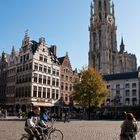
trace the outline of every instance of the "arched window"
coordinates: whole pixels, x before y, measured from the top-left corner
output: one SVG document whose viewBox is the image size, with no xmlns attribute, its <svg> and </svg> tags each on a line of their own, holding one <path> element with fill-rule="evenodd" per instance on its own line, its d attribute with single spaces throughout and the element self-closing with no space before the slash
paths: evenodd
<svg viewBox="0 0 140 140">
<path fill-rule="evenodd" d="M 99 5 L 98 6 L 100 12 L 102 8 L 101 1 L 102 0 L 99 0 Z"/>
</svg>

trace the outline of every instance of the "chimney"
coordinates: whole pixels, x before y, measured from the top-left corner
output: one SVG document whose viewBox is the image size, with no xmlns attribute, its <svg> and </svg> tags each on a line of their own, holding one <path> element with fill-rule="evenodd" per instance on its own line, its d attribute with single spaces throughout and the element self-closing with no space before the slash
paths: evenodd
<svg viewBox="0 0 140 140">
<path fill-rule="evenodd" d="M 56 55 L 56 45 L 51 45 L 50 48 L 50 52 L 52 52 L 55 57 Z"/>
</svg>

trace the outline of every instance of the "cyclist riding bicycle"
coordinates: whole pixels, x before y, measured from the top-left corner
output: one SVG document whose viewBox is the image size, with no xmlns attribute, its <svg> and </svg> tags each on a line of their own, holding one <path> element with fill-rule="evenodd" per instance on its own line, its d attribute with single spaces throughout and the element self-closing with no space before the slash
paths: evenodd
<svg viewBox="0 0 140 140">
<path fill-rule="evenodd" d="M 49 115 L 47 114 L 49 113 L 47 108 L 42 108 L 41 110 L 40 117 L 41 121 L 42 121 L 47 124 L 47 123 L 50 119 Z"/>
<path fill-rule="evenodd" d="M 41 121 L 40 118 L 40 107 L 36 106 L 34 106 L 33 109 L 33 111 L 31 111 L 28 113 L 27 120 L 26 120 L 24 129 L 29 135 L 29 140 L 33 140 L 34 136 L 35 138 L 36 136 L 37 140 L 41 140 L 40 136 L 41 136 L 42 131 L 40 127 L 41 125 L 42 127 L 46 125 L 46 124 Z"/>
<path fill-rule="evenodd" d="M 50 118 L 48 114 L 49 113 L 47 108 L 42 108 L 41 111 L 40 116 L 40 120 L 42 124 L 43 124 L 45 128 L 47 128 L 45 131 L 46 135 L 48 132 L 49 126 L 48 125 L 48 121 L 50 121 Z"/>
</svg>

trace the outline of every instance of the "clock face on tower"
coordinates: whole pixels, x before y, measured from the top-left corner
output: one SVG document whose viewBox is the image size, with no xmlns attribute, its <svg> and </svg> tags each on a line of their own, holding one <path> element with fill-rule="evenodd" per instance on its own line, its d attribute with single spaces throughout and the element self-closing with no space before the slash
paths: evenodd
<svg viewBox="0 0 140 140">
<path fill-rule="evenodd" d="M 114 19 L 113 16 L 109 15 L 107 17 L 107 22 L 112 25 L 114 23 Z"/>
</svg>

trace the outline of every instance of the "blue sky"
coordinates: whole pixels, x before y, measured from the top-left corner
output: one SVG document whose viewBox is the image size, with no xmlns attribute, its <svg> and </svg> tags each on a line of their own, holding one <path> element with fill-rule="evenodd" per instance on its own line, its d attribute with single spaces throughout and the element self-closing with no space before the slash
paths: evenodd
<svg viewBox="0 0 140 140">
<path fill-rule="evenodd" d="M 41 37 L 45 37 L 46 41 L 48 45 L 54 44 L 57 45 L 57 53 L 58 57 L 64 56 L 67 51 L 71 61 L 72 68 L 74 69 L 76 68 L 81 69 L 82 66 L 87 66 L 88 62 L 89 38 L 89 34 L 88 30 L 90 14 L 90 0 L 0 0 L 0 18 L 1 16 L 0 23 L 0 54 L 3 50 L 10 54 L 13 44 L 18 51 L 21 46 L 21 43 L 24 36 L 25 30 L 28 29 L 29 31 L 29 36 L 33 39 L 37 41 Z M 115 10 L 117 30 L 117 36 L 118 48 L 120 44 L 121 36 L 125 37 L 124 38 L 125 47 L 128 53 L 132 53 L 136 54 L 138 61 L 138 65 L 140 65 L 140 49 L 139 45 L 140 19 L 140 15 L 139 17 L 140 11 L 139 7 L 140 3 L 140 0 L 114 0 L 115 6 Z"/>
</svg>

